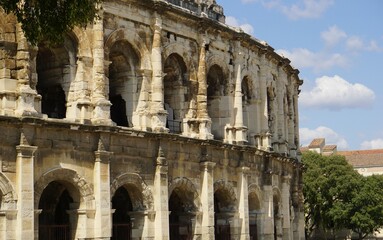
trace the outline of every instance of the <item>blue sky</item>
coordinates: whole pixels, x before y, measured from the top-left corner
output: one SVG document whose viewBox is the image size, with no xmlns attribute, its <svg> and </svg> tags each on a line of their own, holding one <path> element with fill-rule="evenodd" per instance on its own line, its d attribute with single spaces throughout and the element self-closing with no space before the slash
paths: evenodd
<svg viewBox="0 0 383 240">
<path fill-rule="evenodd" d="M 290 59 L 294 67 L 300 70 L 300 77 L 304 82 L 299 99 L 300 129 L 301 144 L 305 146 L 315 137 L 326 137 L 326 144 L 337 144 L 339 150 L 375 149 L 383 148 L 383 0 L 217 0 L 217 3 L 224 7 L 227 25 L 239 27 L 259 40 L 265 41 L 280 54 Z"/>
</svg>

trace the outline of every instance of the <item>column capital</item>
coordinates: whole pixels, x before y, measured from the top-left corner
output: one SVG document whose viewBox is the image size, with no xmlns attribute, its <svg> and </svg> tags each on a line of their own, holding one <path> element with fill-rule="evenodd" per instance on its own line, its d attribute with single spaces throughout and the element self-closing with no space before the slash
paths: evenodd
<svg viewBox="0 0 383 240">
<path fill-rule="evenodd" d="M 19 145 L 15 147 L 17 148 L 16 149 L 19 156 L 26 157 L 33 157 L 34 154 L 38 148 L 39 147 L 27 145 Z"/>
<path fill-rule="evenodd" d="M 95 162 L 109 163 L 110 161 L 110 159 L 113 154 L 113 152 L 103 151 L 99 151 L 99 150 L 94 152 L 95 154 Z"/>
<path fill-rule="evenodd" d="M 201 170 L 210 171 L 212 171 L 214 168 L 216 164 L 215 162 L 205 161 L 204 162 L 200 162 L 200 166 Z"/>
<path fill-rule="evenodd" d="M 246 166 L 238 166 L 240 167 L 236 167 L 238 168 L 236 169 L 238 173 L 241 173 L 245 175 L 249 175 L 250 173 L 250 167 Z"/>
</svg>

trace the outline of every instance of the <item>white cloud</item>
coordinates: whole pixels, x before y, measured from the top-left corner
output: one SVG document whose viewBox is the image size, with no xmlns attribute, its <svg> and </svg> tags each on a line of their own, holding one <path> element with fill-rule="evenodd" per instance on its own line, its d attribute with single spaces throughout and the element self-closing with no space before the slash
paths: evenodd
<svg viewBox="0 0 383 240">
<path fill-rule="evenodd" d="M 227 16 L 226 19 L 226 24 L 234 27 L 238 27 L 240 28 L 245 32 L 251 35 L 252 35 L 254 31 L 254 27 L 253 29 L 252 25 L 245 23 L 246 24 L 241 24 L 239 21 L 239 20 L 232 16 Z"/>
<path fill-rule="evenodd" d="M 334 0 L 303 0 L 298 3 L 299 4 L 294 4 L 291 6 L 282 6 L 282 12 L 291 19 L 310 18 L 317 18 L 321 16 L 329 6 L 333 4 Z"/>
<path fill-rule="evenodd" d="M 332 129 L 324 126 L 319 126 L 318 128 L 314 129 L 304 128 L 300 128 L 300 139 L 301 143 L 303 146 L 307 146 L 314 138 L 325 138 L 326 142 L 326 144 L 336 144 L 339 150 L 340 149 L 346 149 L 348 148 L 348 144 L 345 138 L 340 135 Z"/>
<path fill-rule="evenodd" d="M 333 46 L 340 42 L 341 40 L 347 37 L 347 34 L 336 26 L 334 25 L 335 26 L 331 26 L 328 30 L 324 31 L 321 33 L 321 37 L 325 42 L 326 46 Z"/>
<path fill-rule="evenodd" d="M 352 36 L 346 40 L 346 45 L 349 50 L 356 51 L 362 50 L 364 48 L 364 44 L 361 38 L 356 36 Z"/>
<path fill-rule="evenodd" d="M 343 108 L 363 108 L 371 106 L 375 98 L 375 94 L 372 90 L 361 84 L 357 83 L 353 84 L 348 82 L 344 79 L 336 75 L 332 77 L 326 76 L 316 79 L 316 84 L 314 88 L 309 91 L 302 91 L 300 98 L 300 102 L 303 106 L 307 107 L 322 108 L 333 110 L 339 110 Z"/>
<path fill-rule="evenodd" d="M 343 67 L 348 65 L 348 61 L 346 57 L 338 53 L 332 53 L 332 54 L 321 52 L 311 52 L 310 50 L 302 48 L 298 48 L 291 51 L 282 49 L 276 51 L 280 54 L 290 59 L 293 65 L 299 69 L 304 68 L 313 68 L 316 72 L 320 71 L 325 70 L 336 67 Z"/>
<path fill-rule="evenodd" d="M 375 40 L 371 40 L 371 41 L 367 43 L 357 36 L 352 36 L 347 39 L 346 44 L 347 49 L 352 52 L 364 51 L 379 52 L 383 51 L 383 48 L 379 47 L 377 42 Z"/>
<path fill-rule="evenodd" d="M 366 141 L 362 142 L 360 146 L 361 146 L 361 149 L 383 149 L 383 139 L 379 138 L 378 139 L 370 140 L 371 141 Z"/>
<path fill-rule="evenodd" d="M 287 5 L 281 0 L 241 0 L 242 3 L 246 4 L 250 3 L 259 2 L 264 6 L 268 8 L 271 8 L 279 10 L 289 18 L 295 20 L 303 18 L 317 18 L 321 16 L 329 6 L 333 4 L 334 0 L 298 0 L 296 4 Z"/>
</svg>

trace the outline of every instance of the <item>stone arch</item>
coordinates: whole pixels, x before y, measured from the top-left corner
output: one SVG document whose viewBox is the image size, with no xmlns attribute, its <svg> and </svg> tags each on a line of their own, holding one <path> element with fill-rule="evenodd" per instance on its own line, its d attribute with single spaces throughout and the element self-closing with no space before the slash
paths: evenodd
<svg viewBox="0 0 383 240">
<path fill-rule="evenodd" d="M 220 84 L 223 85 L 221 96 L 229 95 L 229 93 L 232 90 L 233 86 L 231 83 L 231 79 L 229 78 L 230 72 L 230 71 L 227 64 L 222 64 L 225 62 L 223 58 L 217 55 L 213 55 L 207 59 L 207 65 L 206 80 L 208 85 L 209 85 L 209 80 L 210 74 L 212 69 L 217 68 L 221 69 L 222 78 L 224 78 L 220 80 Z M 208 93 L 208 98 L 212 96 L 209 93 L 209 86 L 208 86 L 207 95 Z"/>
<path fill-rule="evenodd" d="M 88 208 L 93 206 L 94 199 L 93 186 L 90 184 L 81 176 L 75 171 L 70 169 L 61 168 L 57 168 L 49 171 L 44 174 L 35 182 L 34 187 L 35 191 L 34 202 L 35 209 L 38 209 L 40 199 L 42 194 L 44 190 L 48 185 L 50 183 L 56 181 L 69 183 L 67 187 L 69 192 L 79 199 L 80 208 Z M 80 196 L 75 196 L 78 194 Z"/>
<path fill-rule="evenodd" d="M 273 202 L 276 203 L 276 201 L 279 205 L 280 207 L 282 203 L 282 201 L 281 192 L 279 188 L 275 186 L 274 188 L 273 186 Z"/>
<path fill-rule="evenodd" d="M 142 86 L 142 78 L 140 68 L 140 64 L 141 58 L 140 54 L 134 46 L 126 39 L 120 39 L 113 42 L 108 51 L 107 57 L 110 63 L 106 74 L 109 80 L 109 99 L 112 104 L 110 110 L 111 119 L 119 126 L 123 126 L 127 127 L 132 125 L 133 113 L 137 105 L 138 94 Z"/>
<path fill-rule="evenodd" d="M 163 49 L 163 54 L 162 52 L 163 60 L 164 62 L 170 55 L 174 54 L 178 54 L 183 60 L 188 68 L 188 74 L 190 79 L 198 80 L 197 79 L 197 59 L 193 59 L 188 48 L 187 50 L 184 45 L 177 42 L 176 42 L 166 45 Z"/>
<path fill-rule="evenodd" d="M 42 97 L 41 101 L 42 113 L 46 114 L 51 118 L 57 118 L 61 119 L 66 117 L 67 106 L 70 102 L 70 94 L 73 90 L 73 84 L 75 80 L 77 69 L 78 41 L 77 36 L 72 32 L 65 34 L 64 42 L 62 44 L 52 45 L 48 45 L 43 42 L 38 45 L 38 49 L 36 57 L 36 67 L 37 79 L 36 90 Z"/>
<path fill-rule="evenodd" d="M 249 231 L 251 239 L 257 239 L 261 236 L 262 228 L 262 222 L 263 204 L 264 206 L 262 199 L 263 199 L 262 192 L 258 184 L 254 183 L 249 185 L 248 190 L 248 202 L 249 224 Z"/>
<path fill-rule="evenodd" d="M 125 187 L 129 192 L 133 196 L 130 196 L 134 210 L 153 210 L 153 197 L 152 193 L 150 189 L 144 181 L 138 174 L 132 173 L 123 173 L 114 179 L 111 185 L 111 199 L 117 190 L 121 187 Z"/>
<path fill-rule="evenodd" d="M 231 97 L 229 96 L 233 86 L 230 83 L 228 70 L 225 70 L 225 65 L 222 65 L 222 58 L 220 62 L 218 57 L 216 58 L 212 58 L 208 64 L 208 68 L 206 77 L 207 89 L 207 108 L 208 114 L 211 119 L 211 131 L 215 139 L 220 140 L 224 139 L 225 135 L 225 128 L 226 124 L 230 122 L 231 118 L 231 111 L 222 111 L 221 106 L 230 106 Z"/>
<path fill-rule="evenodd" d="M 0 172 L 0 209 L 2 209 L 6 207 L 11 207 L 6 205 L 8 205 L 16 203 L 17 199 L 17 195 L 10 181 L 4 174 Z"/>
<path fill-rule="evenodd" d="M 206 62 L 207 64 L 207 68 L 205 69 L 209 70 L 213 65 L 217 65 L 222 68 L 223 72 L 226 77 L 229 77 L 229 74 L 230 72 L 228 64 L 227 65 L 224 57 L 220 55 L 215 54 L 208 57 Z M 230 81 L 230 79 L 227 80 Z"/>
<path fill-rule="evenodd" d="M 196 188 L 192 181 L 187 178 L 183 177 L 178 177 L 174 179 L 173 179 L 171 183 L 170 184 L 168 194 L 169 192 L 169 198 L 175 189 L 179 189 L 185 193 L 185 198 L 189 198 L 190 202 L 193 202 L 194 206 L 191 207 L 196 211 L 200 211 L 201 205 L 200 197 Z"/>
<path fill-rule="evenodd" d="M 136 33 L 131 33 L 133 32 L 126 30 L 128 29 L 117 29 L 110 34 L 106 40 L 104 49 L 105 53 L 105 59 L 108 60 L 110 48 L 112 47 L 115 42 L 122 40 L 128 41 L 132 46 L 135 50 L 135 51 L 139 53 L 141 62 L 140 61 L 140 65 L 141 69 L 151 70 L 151 65 L 150 52 L 145 45 L 145 41 Z"/>
<path fill-rule="evenodd" d="M 73 37 L 74 35 L 77 40 L 78 44 L 78 56 L 87 57 L 92 57 L 92 51 L 91 49 L 92 43 L 86 31 L 82 28 L 75 26 L 72 30 Z"/>
<path fill-rule="evenodd" d="M 222 179 L 223 180 L 219 180 L 214 183 L 214 195 L 219 194 L 220 200 L 226 207 L 225 211 L 235 211 L 237 207 L 237 198 L 236 193 L 232 184 Z"/>
<path fill-rule="evenodd" d="M 258 198 L 259 202 L 259 209 L 263 209 L 263 205 L 264 205 L 262 200 L 263 198 L 262 192 L 260 188 L 257 184 L 254 183 L 249 185 L 248 190 L 249 196 L 253 194 Z M 250 201 L 249 204 L 250 206 Z"/>
<path fill-rule="evenodd" d="M 249 104 L 254 98 L 254 87 L 253 80 L 250 75 L 245 75 L 242 79 L 242 85 L 241 83 L 242 88 L 242 92 L 243 96 L 242 97 L 244 104 Z"/>
<path fill-rule="evenodd" d="M 164 77 L 163 81 L 164 83 L 164 100 L 165 108 L 168 114 L 167 117 L 167 128 L 173 133 L 181 133 L 182 131 L 181 127 L 183 119 L 188 111 L 189 103 L 192 97 L 191 83 L 189 80 L 188 69 L 183 57 L 177 53 L 173 53 L 165 59 L 163 67 Z"/>
</svg>

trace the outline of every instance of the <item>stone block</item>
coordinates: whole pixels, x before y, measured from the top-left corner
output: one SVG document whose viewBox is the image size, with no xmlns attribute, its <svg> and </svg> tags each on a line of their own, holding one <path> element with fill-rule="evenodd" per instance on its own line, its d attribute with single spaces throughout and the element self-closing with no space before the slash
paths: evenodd
<svg viewBox="0 0 383 240">
<path fill-rule="evenodd" d="M 0 77 L 0 92 L 5 91 L 16 91 L 17 85 L 17 80 L 13 79 L 5 78 L 1 78 L 1 75 Z M 0 75 L 3 71 L 5 70 L 0 70 Z"/>
</svg>

